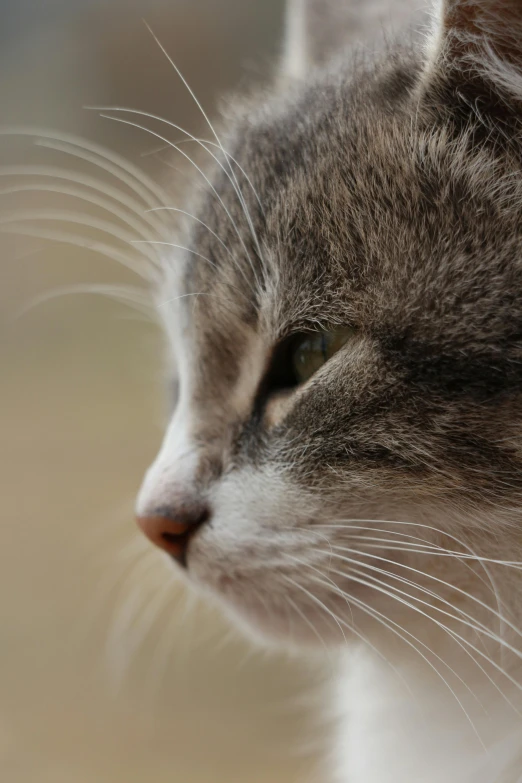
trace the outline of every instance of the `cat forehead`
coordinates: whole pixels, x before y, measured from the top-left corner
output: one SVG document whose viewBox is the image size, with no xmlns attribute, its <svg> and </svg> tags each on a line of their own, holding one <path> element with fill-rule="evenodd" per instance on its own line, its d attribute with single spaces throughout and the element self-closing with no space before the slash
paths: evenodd
<svg viewBox="0 0 522 783">
<path fill-rule="evenodd" d="M 190 304 L 198 333 L 211 343 L 217 333 L 239 347 L 238 335 L 256 332 L 272 342 L 292 331 L 338 324 L 364 325 L 393 333 L 416 326 L 424 339 L 432 339 L 438 331 L 455 340 L 459 332 L 469 345 L 469 329 L 485 328 L 477 311 L 463 315 L 463 305 L 480 290 L 486 316 L 513 285 L 512 273 L 518 273 L 513 257 L 506 263 L 506 253 L 520 242 L 520 199 L 513 173 L 521 164 L 492 146 L 473 144 L 474 127 L 455 135 L 443 124 L 424 119 L 412 92 L 419 69 L 408 53 L 398 64 L 368 71 L 366 79 L 350 79 L 344 67 L 334 74 L 323 73 L 314 84 L 275 101 L 243 119 L 224 143 L 231 155 L 216 168 L 211 193 L 202 203 L 189 241 L 193 254 L 187 264 L 182 295 L 195 299 Z"/>
<path fill-rule="evenodd" d="M 306 321 L 335 322 L 343 317 L 338 308 L 342 290 L 350 280 L 350 271 L 340 253 L 345 231 L 360 206 L 360 190 L 365 191 L 364 180 L 373 178 L 386 154 L 375 135 L 374 117 L 343 71 L 342 75 L 325 74 L 313 85 L 270 103 L 240 121 L 224 146 L 233 153 L 217 165 L 209 195 L 199 206 L 197 223 L 191 232 L 190 242 L 194 256 L 187 266 L 186 287 L 190 295 L 202 293 L 214 301 L 197 302 L 207 311 L 213 311 L 213 302 L 228 293 L 241 317 L 252 324 L 261 315 L 268 330 L 283 332 L 291 323 L 294 329 Z M 379 135 L 385 147 L 394 134 L 399 141 L 403 133 L 392 129 Z M 374 97 L 383 112 L 382 96 Z"/>
</svg>

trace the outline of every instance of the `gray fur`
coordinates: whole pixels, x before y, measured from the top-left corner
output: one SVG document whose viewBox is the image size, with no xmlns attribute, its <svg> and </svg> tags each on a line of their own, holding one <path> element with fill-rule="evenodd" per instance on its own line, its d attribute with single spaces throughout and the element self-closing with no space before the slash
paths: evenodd
<svg viewBox="0 0 522 783">
<path fill-rule="evenodd" d="M 522 561 L 522 39 L 522 5 L 514 0 L 454 0 L 443 4 L 442 17 L 429 38 L 410 30 L 375 54 L 359 46 L 308 72 L 305 79 L 232 107 L 224 124 L 223 145 L 234 159 L 218 154 L 221 164 L 210 173 L 213 190 L 196 204 L 198 222 L 183 241 L 197 253 L 171 284 L 170 265 L 161 297 L 174 303 L 165 314 L 171 333 L 184 324 L 176 339 L 190 357 L 191 392 L 175 427 L 184 427 L 195 467 L 187 489 L 174 482 L 167 443 L 141 497 L 142 514 L 178 501 L 183 492 L 205 499 L 213 509 L 212 521 L 199 532 L 189 551 L 189 575 L 215 592 L 238 615 L 271 635 L 314 641 L 312 629 L 332 644 L 339 640 L 339 628 L 356 623 L 380 649 L 384 641 L 357 602 L 360 598 L 426 645 L 432 640 L 437 601 L 492 627 L 487 607 L 498 600 L 510 608 L 511 679 L 521 678 L 516 627 L 522 618 L 522 577 L 506 565 L 491 584 L 464 561 L 404 547 L 367 548 L 355 535 L 357 520 L 373 520 L 390 539 L 401 524 L 424 545 L 510 563 Z M 292 334 L 337 326 L 355 326 L 356 336 L 304 386 L 290 389 L 273 381 L 285 342 Z M 359 553 L 359 568 L 371 580 L 376 557 L 389 563 L 385 583 L 393 591 L 395 574 L 415 574 L 416 587 L 400 582 L 408 597 L 423 589 L 423 616 L 378 591 L 358 587 L 353 573 L 332 568 L 332 548 L 350 543 Z M 494 781 L 516 763 L 522 727 L 496 707 L 496 725 L 507 722 Z M 320 24 L 312 60 L 323 62 L 326 39 L 336 50 L 342 30 L 336 16 L 332 25 Z M 347 5 L 347 28 L 356 15 L 362 36 L 382 6 L 370 7 L 368 18 L 360 19 L 363 3 Z M 470 781 L 459 759 L 433 780 Z M 307 19 L 314 30 L 327 14 L 318 4 Z M 460 649 L 446 650 L 455 637 L 444 635 L 439 650 L 456 658 Z M 285 600 L 300 612 L 288 627 Z M 354 781 L 384 781 L 380 772 L 363 778 L 352 771 Z M 303 598 L 303 587 L 328 613 Z M 468 769 L 486 769 L 479 754 Z M 262 613 L 257 605 L 260 594 L 271 612 Z M 331 581 L 317 586 L 317 571 Z M 468 628 L 444 619 L 455 631 Z M 407 780 L 391 772 L 385 780 Z"/>
</svg>

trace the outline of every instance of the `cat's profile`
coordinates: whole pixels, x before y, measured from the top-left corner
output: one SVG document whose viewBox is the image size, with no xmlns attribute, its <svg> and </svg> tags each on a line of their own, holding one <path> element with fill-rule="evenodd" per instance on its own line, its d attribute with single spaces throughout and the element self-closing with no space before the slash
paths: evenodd
<svg viewBox="0 0 522 783">
<path fill-rule="evenodd" d="M 216 159 L 205 197 L 199 197 L 181 243 L 188 248 L 182 262 L 166 248 L 159 296 L 179 395 L 159 456 L 147 475 L 138 500 L 138 516 L 144 531 L 182 565 L 188 580 L 214 596 L 233 617 L 256 636 L 283 645 L 338 648 L 343 655 L 333 700 L 339 716 L 334 761 L 321 778 L 351 783 L 515 783 L 522 780 L 522 84 L 522 2 L 518 0 L 447 0 L 430 12 L 421 2 L 290 2 L 288 46 L 274 92 L 233 110 L 224 130 L 206 145 Z M 392 40 L 385 21 L 401 22 L 419 9 L 417 28 Z M 342 49 L 352 38 L 366 43 Z"/>
</svg>

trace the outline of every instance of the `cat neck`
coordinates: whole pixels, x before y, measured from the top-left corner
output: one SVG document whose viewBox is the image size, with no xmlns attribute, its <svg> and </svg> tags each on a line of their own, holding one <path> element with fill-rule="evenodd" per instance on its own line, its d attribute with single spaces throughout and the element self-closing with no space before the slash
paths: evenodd
<svg viewBox="0 0 522 783">
<path fill-rule="evenodd" d="M 379 652 L 361 644 L 351 651 L 343 660 L 341 681 L 336 697 L 343 714 L 340 743 L 342 779 L 354 783 L 404 783 L 409 780 L 427 783 L 518 783 L 522 770 L 522 660 L 507 647 L 513 642 L 511 630 L 505 627 L 501 630 L 505 644 L 503 649 L 495 642 L 465 628 L 453 631 L 460 639 L 440 629 L 428 635 L 421 630 L 415 637 L 404 634 L 404 640 L 380 638 Z"/>
</svg>

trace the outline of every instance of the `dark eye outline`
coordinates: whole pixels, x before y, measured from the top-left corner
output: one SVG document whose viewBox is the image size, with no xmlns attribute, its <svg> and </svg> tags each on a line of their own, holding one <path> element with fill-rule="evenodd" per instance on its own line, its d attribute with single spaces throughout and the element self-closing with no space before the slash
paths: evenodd
<svg viewBox="0 0 522 783">
<path fill-rule="evenodd" d="M 274 348 L 267 371 L 266 372 L 262 384 L 264 396 L 269 396 L 274 393 L 289 390 L 295 388 L 301 384 L 295 370 L 292 358 L 293 354 L 300 342 L 304 339 L 308 338 L 311 333 L 296 333 L 284 339 Z"/>
<path fill-rule="evenodd" d="M 328 347 L 328 335 L 333 334 L 339 330 L 325 331 L 320 332 L 316 331 L 297 332 L 284 339 L 274 348 L 268 368 L 260 385 L 257 396 L 258 404 L 261 404 L 274 394 L 287 392 L 304 385 L 309 379 L 304 380 L 299 377 L 296 371 L 294 359 L 295 352 L 302 343 L 313 338 L 321 337 L 321 346 L 324 360 L 323 367 L 335 354 L 329 357 L 327 353 Z M 350 339 L 351 333 L 356 334 L 356 330 L 346 326 L 348 334 L 346 341 Z"/>
</svg>

